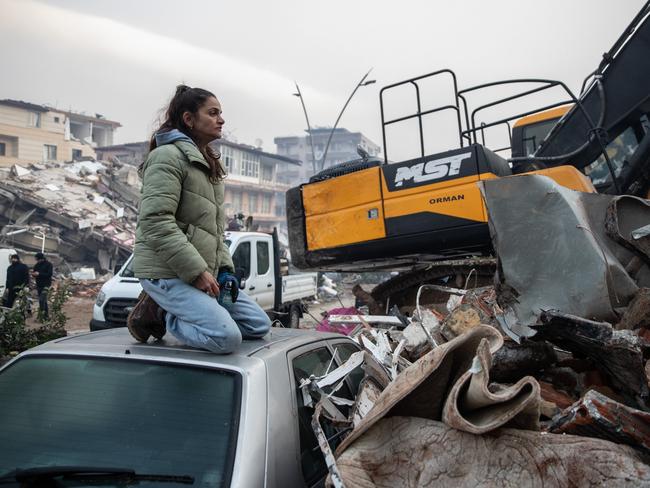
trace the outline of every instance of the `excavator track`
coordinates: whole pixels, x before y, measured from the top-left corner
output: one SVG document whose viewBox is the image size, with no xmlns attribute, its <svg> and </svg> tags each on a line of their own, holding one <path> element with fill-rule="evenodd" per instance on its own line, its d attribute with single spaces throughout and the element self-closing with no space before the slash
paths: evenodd
<svg viewBox="0 0 650 488">
<path fill-rule="evenodd" d="M 415 305 L 415 294 L 421 285 L 435 282 L 449 276 L 462 279 L 463 283 L 449 283 L 453 287 L 464 287 L 467 279 L 467 287 L 483 286 L 492 279 L 496 270 L 496 258 L 490 257 L 475 257 L 463 259 L 443 261 L 432 263 L 425 268 L 419 268 L 404 272 L 376 286 L 371 292 L 373 299 L 385 307 L 395 305 L 399 307 L 410 305 Z M 435 291 L 429 295 L 428 301 L 435 300 Z"/>
</svg>

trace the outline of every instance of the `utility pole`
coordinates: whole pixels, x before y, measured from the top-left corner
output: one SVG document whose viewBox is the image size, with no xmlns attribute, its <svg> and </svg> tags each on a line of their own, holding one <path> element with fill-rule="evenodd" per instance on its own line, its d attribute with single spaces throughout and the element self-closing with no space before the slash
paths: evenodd
<svg viewBox="0 0 650 488">
<path fill-rule="evenodd" d="M 312 168 L 314 175 L 316 172 L 316 161 L 313 142 L 311 126 L 309 120 L 307 112 L 303 98 L 299 87 L 296 81 L 295 83 L 297 92 L 293 94 L 295 96 L 299 98 L 302 106 L 307 125 L 312 155 Z"/>
<path fill-rule="evenodd" d="M 348 105 L 358 89 L 363 86 L 367 86 L 376 82 L 376 80 L 366 80 L 372 70 L 372 67 L 361 79 L 357 84 L 343 106 L 339 113 L 334 125 L 331 130 L 322 156 L 317 165 L 315 154 L 311 127 L 307 113 L 306 107 L 298 84 L 295 82 L 297 92 L 292 94 L 300 99 L 308 129 L 310 144 L 312 155 L 312 167 L 314 174 L 324 168 L 328 150 L 334 133 L 342 116 Z"/>
<path fill-rule="evenodd" d="M 372 84 L 376 82 L 376 80 L 370 80 L 366 81 L 366 79 L 372 70 L 372 67 L 361 79 L 357 84 L 345 103 L 342 108 L 331 131 L 320 163 L 320 171 L 324 168 L 325 163 L 329 146 L 334 133 L 343 114 L 349 103 L 357 91 L 360 87 L 365 86 Z"/>
</svg>

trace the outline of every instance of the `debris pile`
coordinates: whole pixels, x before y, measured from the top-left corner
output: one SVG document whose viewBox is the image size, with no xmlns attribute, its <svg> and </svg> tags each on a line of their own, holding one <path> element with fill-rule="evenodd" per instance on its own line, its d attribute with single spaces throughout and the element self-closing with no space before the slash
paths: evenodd
<svg viewBox="0 0 650 488">
<path fill-rule="evenodd" d="M 28 167 L 17 165 L 0 171 L 0 220 L 2 245 L 29 253 L 43 250 L 55 263 L 62 260 L 75 266 L 90 266 L 102 271 L 111 270 L 127 258 L 133 246 L 140 184 L 135 167 L 92 160 L 74 162 L 33 164 Z"/>
<path fill-rule="evenodd" d="M 333 310 L 319 327 L 323 330 L 337 330 L 354 338 L 365 350 L 351 355 L 341 367 L 321 376 L 301 379 L 303 401 L 315 409 L 312 425 L 330 470 L 329 485 L 350 487 L 491 484 L 611 484 L 635 486 L 650 483 L 650 202 L 634 197 L 577 193 L 563 188 L 541 176 L 486 181 L 482 189 L 490 214 L 491 233 L 498 264 L 493 286 L 465 289 L 438 283 L 421 284 L 409 317 L 395 307 L 389 316 L 362 315 L 353 309 Z M 420 303 L 426 288 L 445 298 L 442 304 Z M 347 377 L 359 390 L 350 400 L 342 386 Z M 503 473 L 503 462 L 516 469 Z"/>
</svg>

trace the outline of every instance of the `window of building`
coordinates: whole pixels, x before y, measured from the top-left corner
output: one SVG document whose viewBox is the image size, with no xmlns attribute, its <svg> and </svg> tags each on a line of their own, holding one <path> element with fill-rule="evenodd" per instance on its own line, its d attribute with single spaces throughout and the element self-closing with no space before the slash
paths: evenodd
<svg viewBox="0 0 650 488">
<path fill-rule="evenodd" d="M 261 213 L 264 214 L 270 214 L 271 212 L 271 195 L 267 194 L 264 194 L 262 198 L 262 204 Z"/>
<path fill-rule="evenodd" d="M 18 138 L 8 135 L 0 134 L 0 156 L 11 157 L 18 157 Z"/>
<path fill-rule="evenodd" d="M 72 149 L 72 158 L 73 160 L 77 160 L 82 158 L 82 150 L 78 149 Z"/>
<path fill-rule="evenodd" d="M 265 275 L 268 271 L 270 267 L 269 245 L 268 242 L 258 241 L 256 242 L 257 258 L 257 271 L 258 275 Z"/>
<path fill-rule="evenodd" d="M 224 165 L 227 172 L 232 174 L 234 166 L 234 152 L 233 148 L 225 145 L 221 145 L 220 149 L 221 153 L 222 161 Z"/>
<path fill-rule="evenodd" d="M 47 145 L 47 144 L 43 146 L 43 159 L 46 161 L 53 161 L 57 160 L 57 146 L 55 145 Z"/>
<path fill-rule="evenodd" d="M 40 127 L 41 125 L 41 114 L 38 112 L 29 112 L 28 125 L 30 127 Z"/>
<path fill-rule="evenodd" d="M 257 213 L 258 209 L 258 195 L 255 193 L 250 193 L 249 196 L 249 212 L 252 213 Z"/>
<path fill-rule="evenodd" d="M 264 181 L 268 182 L 272 182 L 273 180 L 273 166 L 269 165 L 263 165 L 262 168 L 262 174 L 261 179 Z"/>
<path fill-rule="evenodd" d="M 55 123 L 59 123 L 60 122 L 60 118 L 58 117 L 54 117 L 54 121 Z"/>
<path fill-rule="evenodd" d="M 233 192 L 232 197 L 232 207 L 234 212 L 236 213 L 241 211 L 242 209 L 242 194 L 239 192 Z"/>
<path fill-rule="evenodd" d="M 259 176 L 260 158 L 250 153 L 244 152 L 242 159 L 242 165 L 240 175 L 258 178 Z"/>
</svg>

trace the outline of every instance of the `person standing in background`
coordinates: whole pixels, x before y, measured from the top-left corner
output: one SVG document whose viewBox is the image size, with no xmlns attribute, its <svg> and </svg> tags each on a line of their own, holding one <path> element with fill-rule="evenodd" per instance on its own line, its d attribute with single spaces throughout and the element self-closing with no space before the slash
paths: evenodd
<svg viewBox="0 0 650 488">
<path fill-rule="evenodd" d="M 11 263 L 7 269 L 6 280 L 5 297 L 3 301 L 3 307 L 12 308 L 15 300 L 20 290 L 29 285 L 29 270 L 28 266 L 21 262 L 18 254 L 10 255 L 10 261 Z"/>
<path fill-rule="evenodd" d="M 33 269 L 32 274 L 35 278 L 39 303 L 39 314 L 42 319 L 46 321 L 49 317 L 48 300 L 48 292 L 52 282 L 53 268 L 51 262 L 48 261 L 42 252 L 38 252 L 35 256 L 37 261 Z"/>
</svg>

